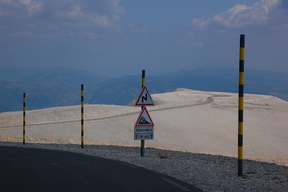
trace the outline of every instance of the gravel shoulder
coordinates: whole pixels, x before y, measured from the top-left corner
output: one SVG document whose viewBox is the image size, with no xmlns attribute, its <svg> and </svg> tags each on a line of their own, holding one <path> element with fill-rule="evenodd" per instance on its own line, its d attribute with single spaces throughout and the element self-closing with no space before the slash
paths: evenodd
<svg viewBox="0 0 288 192">
<path fill-rule="evenodd" d="M 29 143 L 24 146 L 20 143 L 10 142 L 0 142 L 0 145 L 7 146 L 26 147 L 68 151 L 78 153 L 110 159 L 118 160 L 124 162 L 168 175 L 193 185 L 205 191 L 286 191 L 288 188 L 288 166 L 281 165 L 281 159 L 277 164 L 251 160 L 244 160 L 244 175 L 240 177 L 237 174 L 237 158 L 229 157 L 225 156 L 176 151 L 156 149 L 152 148 L 146 148 L 144 157 L 140 157 L 140 152 L 138 147 L 111 146 L 99 145 L 87 145 L 82 149 L 80 145 L 64 144 L 37 144 Z"/>
</svg>

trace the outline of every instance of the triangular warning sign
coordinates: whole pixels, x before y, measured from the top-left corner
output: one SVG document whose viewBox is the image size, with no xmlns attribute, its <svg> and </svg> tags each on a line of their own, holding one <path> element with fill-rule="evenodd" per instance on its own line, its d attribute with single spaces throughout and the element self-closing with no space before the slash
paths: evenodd
<svg viewBox="0 0 288 192">
<path fill-rule="evenodd" d="M 141 112 L 135 124 L 135 127 L 150 126 L 154 126 L 154 124 L 146 108 L 147 107 L 144 107 Z"/>
<path fill-rule="evenodd" d="M 154 105 L 154 103 L 151 96 L 150 95 L 146 86 L 145 85 L 142 89 L 141 93 L 137 99 L 136 104 L 135 102 L 135 106 L 139 106 Z"/>
</svg>

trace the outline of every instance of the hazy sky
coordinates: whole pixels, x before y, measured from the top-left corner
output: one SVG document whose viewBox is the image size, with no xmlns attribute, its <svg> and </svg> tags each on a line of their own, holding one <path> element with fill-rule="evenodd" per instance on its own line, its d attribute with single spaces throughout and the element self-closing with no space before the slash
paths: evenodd
<svg viewBox="0 0 288 192">
<path fill-rule="evenodd" d="M 238 67 L 239 45 L 239 34 L 246 34 L 246 51 L 245 68 L 288 72 L 287 56 L 288 52 L 288 0 L 0 0 L 0 66 L 25 66 L 39 69 L 57 66 L 87 70 L 101 75 L 118 76 L 130 74 L 139 74 L 143 68 L 152 75 L 161 74 L 182 69 L 194 69 L 201 66 L 217 66 Z"/>
</svg>

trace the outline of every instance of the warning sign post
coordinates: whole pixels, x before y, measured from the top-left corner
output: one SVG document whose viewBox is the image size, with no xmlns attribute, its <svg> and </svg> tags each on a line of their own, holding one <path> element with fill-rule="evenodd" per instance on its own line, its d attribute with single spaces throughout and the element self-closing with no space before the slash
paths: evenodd
<svg viewBox="0 0 288 192">
<path fill-rule="evenodd" d="M 139 96 L 136 101 L 135 106 L 153 106 L 154 104 L 152 97 L 150 95 L 148 90 L 146 86 L 145 85 L 142 89 L 142 90 Z"/>
<path fill-rule="evenodd" d="M 143 108 L 135 124 L 135 127 L 148 126 L 154 126 L 154 124 L 150 116 L 146 107 L 143 107 Z"/>
<path fill-rule="evenodd" d="M 154 137 L 154 124 L 145 106 L 153 106 L 154 104 L 152 97 L 151 97 L 145 84 L 146 79 L 145 78 L 145 70 L 142 70 L 142 90 L 139 96 L 136 101 L 135 106 L 141 106 L 142 109 L 140 114 L 135 124 L 134 129 L 134 140 L 141 140 L 141 144 L 140 153 L 141 156 L 144 156 L 145 150 L 145 140 L 152 140 Z"/>
<path fill-rule="evenodd" d="M 154 124 L 146 108 L 147 107 L 144 107 L 141 112 L 135 124 L 134 129 L 134 140 L 152 140 L 154 136 Z"/>
</svg>

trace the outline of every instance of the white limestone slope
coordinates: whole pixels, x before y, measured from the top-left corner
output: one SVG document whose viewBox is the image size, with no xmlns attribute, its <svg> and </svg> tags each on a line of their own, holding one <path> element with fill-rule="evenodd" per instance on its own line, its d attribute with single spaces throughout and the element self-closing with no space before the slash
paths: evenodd
<svg viewBox="0 0 288 192">
<path fill-rule="evenodd" d="M 151 95 L 156 105 L 152 107 L 147 107 L 150 115 L 155 125 L 154 130 L 154 140 L 146 140 L 146 147 L 194 152 L 198 153 L 217 154 L 236 157 L 238 146 L 238 94 L 232 93 L 206 92 L 184 89 L 179 89 L 174 92 Z M 276 161 L 280 159 L 287 162 L 288 156 L 288 102 L 282 100 L 272 96 L 268 96 L 251 94 L 245 94 L 244 119 L 244 158 L 257 159 L 267 161 Z M 96 144 L 130 146 L 139 146 L 139 141 L 134 141 L 134 124 L 140 112 L 140 107 L 134 107 L 132 102 L 131 106 L 99 105 L 86 104 L 84 109 L 85 113 L 85 144 Z M 80 144 L 80 111 L 80 106 L 71 106 L 28 111 L 26 114 L 27 123 L 26 130 L 26 143 L 57 143 L 64 144 L 69 143 Z M 0 113 L 0 141 L 11 141 L 22 142 L 22 112 L 11 112 L 7 113 Z"/>
</svg>

